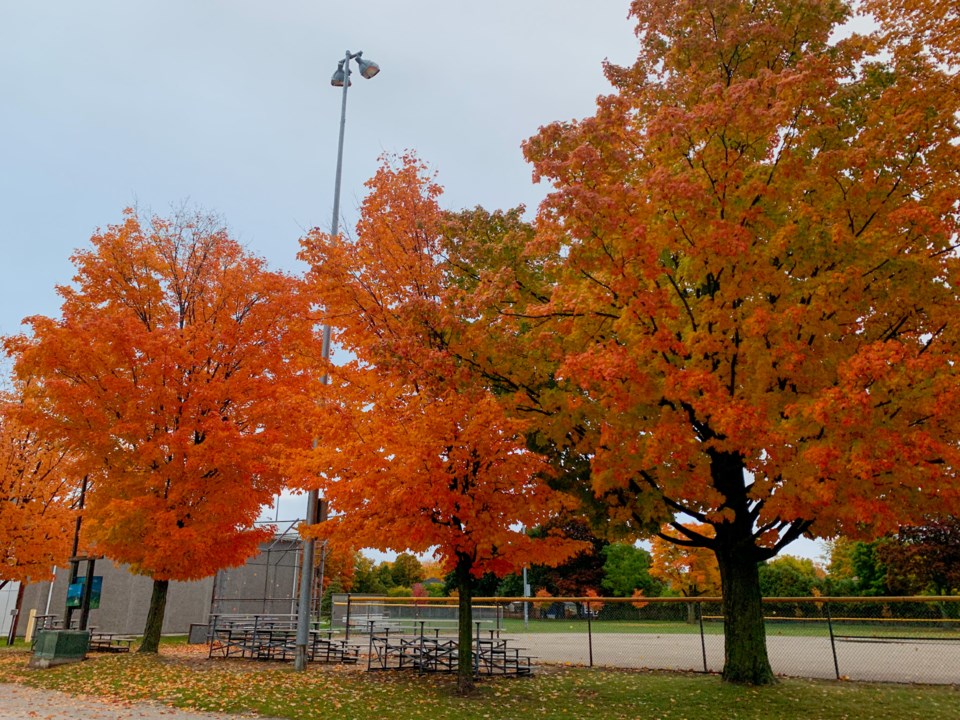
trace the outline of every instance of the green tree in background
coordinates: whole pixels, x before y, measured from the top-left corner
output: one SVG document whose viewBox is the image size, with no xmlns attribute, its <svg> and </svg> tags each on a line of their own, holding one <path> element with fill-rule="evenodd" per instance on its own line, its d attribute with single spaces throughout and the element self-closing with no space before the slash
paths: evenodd
<svg viewBox="0 0 960 720">
<path fill-rule="evenodd" d="M 650 553 L 644 549 L 628 543 L 613 543 L 604 547 L 601 552 L 605 560 L 603 566 L 604 577 L 601 583 L 602 589 L 607 593 L 617 597 L 629 597 L 639 588 L 647 597 L 656 596 L 662 593 L 662 585 L 650 575 L 651 559 Z"/>
<path fill-rule="evenodd" d="M 782 555 L 759 566 L 759 572 L 761 592 L 764 597 L 802 597 L 814 595 L 814 590 L 821 588 L 825 573 L 817 567 L 810 558 L 801 558 L 789 555 Z"/>
<path fill-rule="evenodd" d="M 415 584 L 423 581 L 425 576 L 423 566 L 419 559 L 414 555 L 410 553 L 401 553 L 393 562 L 391 568 L 391 573 L 394 585 L 410 588 Z"/>
</svg>

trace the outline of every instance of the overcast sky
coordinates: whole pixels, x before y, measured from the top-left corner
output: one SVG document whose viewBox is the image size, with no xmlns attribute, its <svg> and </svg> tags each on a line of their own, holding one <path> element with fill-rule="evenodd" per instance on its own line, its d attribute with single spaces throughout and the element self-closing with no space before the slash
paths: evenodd
<svg viewBox="0 0 960 720">
<path fill-rule="evenodd" d="M 0 0 L 0 243 L 0 333 L 14 333 L 26 314 L 55 314 L 60 304 L 53 288 L 73 275 L 68 256 L 98 227 L 119 221 L 124 207 L 134 205 L 163 214 L 184 200 L 221 214 L 236 237 L 277 267 L 296 270 L 297 240 L 308 228 L 330 224 L 341 94 L 328 80 L 346 50 L 362 50 L 382 67 L 381 74 L 368 82 L 356 74 L 349 92 L 341 214 L 352 229 L 365 180 L 374 173 L 379 154 L 413 149 L 439 172 L 447 207 L 536 205 L 544 191 L 533 185 L 518 146 L 546 122 L 592 114 L 596 96 L 609 90 L 600 70 L 603 59 L 629 64 L 635 55 L 635 42 L 625 0 L 585 3 L 566 0 L 419 0 L 340 3 L 298 0 L 29 0 Z"/>
<path fill-rule="evenodd" d="M 0 329 L 0 334 L 17 333 L 25 315 L 57 315 L 60 302 L 53 286 L 71 281 L 71 252 L 85 245 L 96 228 L 118 222 L 127 205 L 161 214 L 186 201 L 222 216 L 234 236 L 277 268 L 297 271 L 298 240 L 311 226 L 330 227 L 341 95 L 328 80 L 347 49 L 379 63 L 382 73 L 367 82 L 354 73 L 348 101 L 341 215 L 352 231 L 365 180 L 375 172 L 378 155 L 413 149 L 438 172 L 446 207 L 508 208 L 523 202 L 532 211 L 547 190 L 533 185 L 519 145 L 545 123 L 591 115 L 596 97 L 610 90 L 602 74 L 602 61 L 631 64 L 637 48 L 626 0 L 483 0 L 368 0 L 362 3 L 281 0 L 0 0 Z M 818 547 L 788 549 L 817 557 Z"/>
</svg>

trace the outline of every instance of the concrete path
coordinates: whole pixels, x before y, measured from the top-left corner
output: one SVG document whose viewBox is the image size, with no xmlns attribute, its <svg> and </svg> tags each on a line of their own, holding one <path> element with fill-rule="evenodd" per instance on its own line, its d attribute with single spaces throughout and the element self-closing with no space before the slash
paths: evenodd
<svg viewBox="0 0 960 720">
<path fill-rule="evenodd" d="M 236 720 L 255 717 L 259 720 L 270 720 L 261 716 L 245 716 L 185 711 L 154 703 L 118 703 L 88 696 L 75 696 L 55 691 L 41 690 L 15 684 L 0 683 L 0 720 Z"/>
</svg>

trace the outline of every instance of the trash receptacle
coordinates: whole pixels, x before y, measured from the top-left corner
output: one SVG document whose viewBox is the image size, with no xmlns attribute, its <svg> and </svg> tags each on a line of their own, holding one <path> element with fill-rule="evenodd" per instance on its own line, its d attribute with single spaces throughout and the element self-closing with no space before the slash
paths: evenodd
<svg viewBox="0 0 960 720">
<path fill-rule="evenodd" d="M 90 635 L 89 631 L 65 630 L 45 630 L 39 630 L 33 646 L 33 655 L 29 663 L 29 667 L 42 668 L 84 660 L 89 646 Z"/>
</svg>

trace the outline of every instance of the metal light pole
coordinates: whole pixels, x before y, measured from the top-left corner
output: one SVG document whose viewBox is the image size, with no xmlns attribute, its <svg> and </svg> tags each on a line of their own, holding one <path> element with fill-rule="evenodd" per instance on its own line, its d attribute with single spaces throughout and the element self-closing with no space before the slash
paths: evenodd
<svg viewBox="0 0 960 720">
<path fill-rule="evenodd" d="M 338 235 L 339 225 L 339 209 L 347 99 L 347 92 L 350 85 L 350 60 L 356 60 L 361 76 L 368 80 L 373 77 L 381 70 L 377 64 L 362 58 L 362 51 L 351 53 L 348 49 L 331 79 L 331 85 L 343 88 L 331 229 L 330 234 L 334 236 Z M 314 573 L 315 540 L 309 539 L 304 542 L 300 579 L 297 631 L 294 668 L 298 671 L 306 670 L 307 652 Z M 314 489 L 308 492 L 307 501 L 307 523 L 313 523 L 316 519 L 319 500 L 318 491 Z M 322 329 L 322 357 L 325 362 L 329 361 L 330 354 L 331 328 L 325 323 Z M 328 383 L 328 377 L 324 374 L 323 383 Z"/>
</svg>

